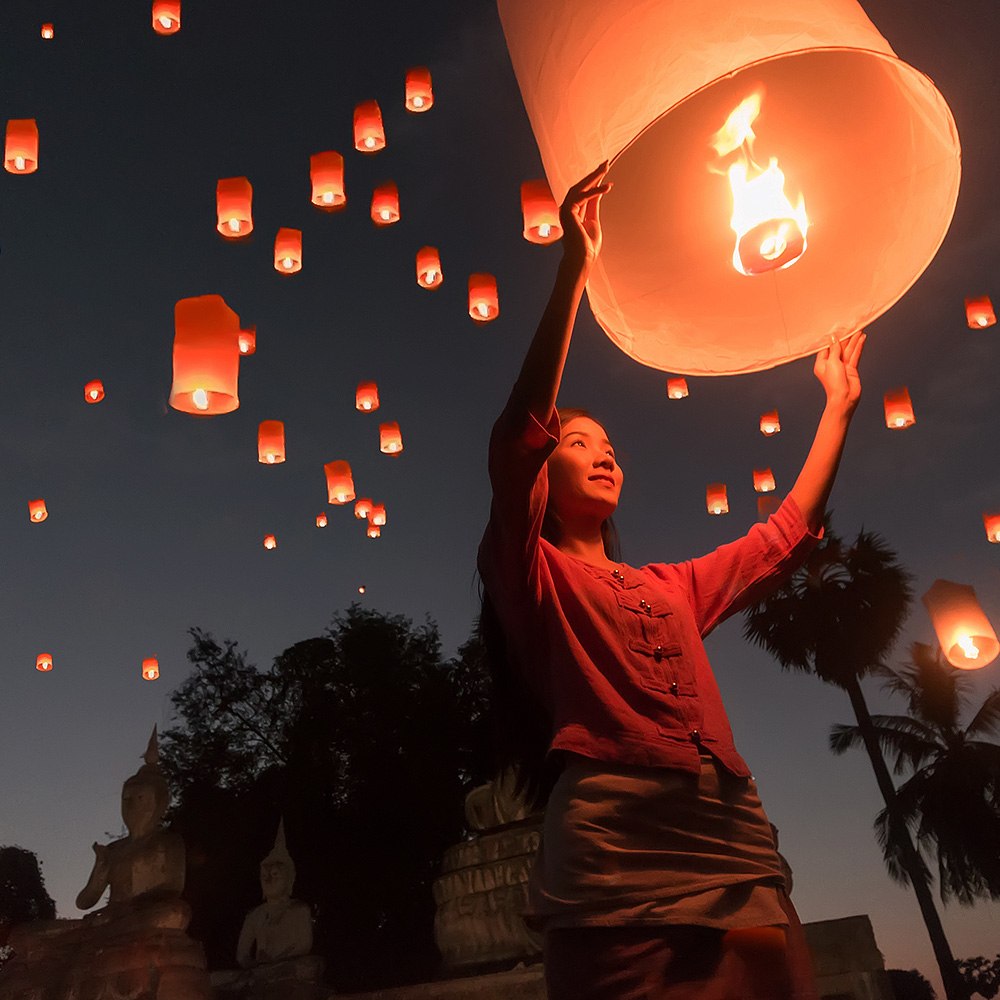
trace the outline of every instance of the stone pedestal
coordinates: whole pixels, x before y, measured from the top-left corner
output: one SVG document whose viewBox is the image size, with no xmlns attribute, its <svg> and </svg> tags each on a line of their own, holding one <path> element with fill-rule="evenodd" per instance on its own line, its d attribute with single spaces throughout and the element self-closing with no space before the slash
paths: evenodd
<svg viewBox="0 0 1000 1000">
<path fill-rule="evenodd" d="M 546 1000 L 543 969 L 540 963 L 527 967 L 519 967 L 503 972 L 387 989 L 363 994 L 337 994 L 334 1000 Z"/>
<path fill-rule="evenodd" d="M 325 962 L 320 956 L 304 956 L 294 959 L 235 972 L 212 972 L 210 976 L 217 1000 L 327 1000 L 331 995 L 330 987 L 321 986 Z"/>
</svg>

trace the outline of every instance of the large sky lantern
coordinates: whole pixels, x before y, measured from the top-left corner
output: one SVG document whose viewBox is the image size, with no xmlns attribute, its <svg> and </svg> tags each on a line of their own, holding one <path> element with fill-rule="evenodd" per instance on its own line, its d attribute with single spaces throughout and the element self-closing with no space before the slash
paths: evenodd
<svg viewBox="0 0 1000 1000">
<path fill-rule="evenodd" d="M 776 488 L 776 484 L 774 474 L 770 468 L 753 469 L 753 481 L 755 493 L 766 493 L 773 492 Z"/>
<path fill-rule="evenodd" d="M 358 151 L 366 153 L 374 153 L 386 147 L 386 141 L 380 106 L 376 100 L 370 100 L 359 103 L 355 108 L 353 117 L 354 129 L 354 145 Z"/>
<path fill-rule="evenodd" d="M 302 269 L 302 231 L 294 228 L 280 227 L 276 235 L 274 249 L 274 267 L 280 274 L 294 274 Z"/>
<path fill-rule="evenodd" d="M 239 352 L 241 356 L 249 356 L 255 354 L 256 350 L 256 325 L 252 325 L 245 329 L 240 329 L 238 335 L 237 343 Z"/>
<path fill-rule="evenodd" d="M 521 186 L 521 205 L 523 220 L 523 236 L 528 242 L 544 245 L 556 242 L 562 237 L 562 229 L 559 218 L 559 209 L 547 181 L 541 179 L 525 181 Z"/>
<path fill-rule="evenodd" d="M 283 463 L 286 459 L 285 438 L 285 430 L 283 421 L 277 420 L 265 420 L 259 423 L 258 434 L 258 459 L 260 463 L 271 465 Z"/>
<path fill-rule="evenodd" d="M 437 248 L 432 246 L 424 246 L 416 253 L 416 276 L 418 285 L 427 289 L 437 289 L 443 281 L 443 274 L 439 252 Z"/>
<path fill-rule="evenodd" d="M 369 381 L 359 383 L 356 389 L 355 405 L 357 410 L 364 412 L 373 412 L 379 408 L 379 397 L 377 383 Z"/>
<path fill-rule="evenodd" d="M 687 381 L 684 377 L 674 377 L 668 378 L 666 384 L 666 392 L 669 399 L 676 400 L 682 399 L 688 397 L 689 391 Z"/>
<path fill-rule="evenodd" d="M 157 34 L 164 35 L 171 35 L 177 33 L 181 26 L 181 0 L 154 0 L 152 7 L 152 27 Z"/>
<path fill-rule="evenodd" d="M 761 415 L 759 423 L 760 432 L 765 436 L 772 436 L 780 432 L 781 428 L 779 414 L 777 410 L 773 410 L 764 413 Z"/>
<path fill-rule="evenodd" d="M 346 206 L 346 197 L 344 177 L 344 159 L 340 153 L 333 150 L 312 154 L 310 158 L 311 203 L 324 210 L 333 211 Z"/>
<path fill-rule="evenodd" d="M 371 498 L 361 498 L 356 501 L 354 508 L 354 514 L 355 518 L 363 520 L 369 518 L 374 506 Z"/>
<path fill-rule="evenodd" d="M 381 452 L 394 456 L 400 454 L 403 450 L 403 446 L 400 428 L 398 422 L 392 421 L 388 421 L 379 424 L 380 444 L 380 448 Z"/>
<path fill-rule="evenodd" d="M 5 131 L 4 168 L 8 173 L 26 174 L 35 172 L 38 168 L 39 136 L 36 119 L 9 119 Z"/>
<path fill-rule="evenodd" d="M 714 0 L 708 31 L 704 6 L 679 2 L 635 3 L 628 0 L 498 0 L 501 24 L 547 178 L 558 203 L 570 186 L 606 159 L 614 188 L 602 203 L 603 247 L 588 281 L 589 302 L 601 327 L 622 350 L 646 366 L 687 375 L 718 375 L 761 370 L 817 352 L 835 335 L 841 339 L 880 316 L 907 291 L 933 258 L 950 224 L 959 187 L 960 149 L 952 114 L 929 78 L 897 58 L 856 0 Z M 775 196 L 772 207 L 742 199 Z"/>
<path fill-rule="evenodd" d="M 391 181 L 378 185 L 374 190 L 371 203 L 371 219 L 378 226 L 389 226 L 399 221 L 400 215 L 399 193 L 397 185 Z"/>
<path fill-rule="evenodd" d="M 42 653 L 37 655 L 36 660 L 36 670 L 43 672 L 50 672 L 53 668 L 53 656 L 49 653 Z"/>
<path fill-rule="evenodd" d="M 151 681 L 158 680 L 160 673 L 158 660 L 155 656 L 143 659 L 141 667 L 141 675 L 144 680 Z"/>
<path fill-rule="evenodd" d="M 329 502 L 338 505 L 344 505 L 355 499 L 355 488 L 350 463 L 344 460 L 336 460 L 325 464 L 324 469 L 326 478 Z"/>
<path fill-rule="evenodd" d="M 48 515 L 47 507 L 44 499 L 40 498 L 29 501 L 28 505 L 29 517 L 32 523 L 39 523 L 47 519 Z"/>
<path fill-rule="evenodd" d="M 906 429 L 916 423 L 912 402 L 907 388 L 904 386 L 897 389 L 884 393 L 884 410 L 886 426 L 891 429 L 896 430 Z"/>
<path fill-rule="evenodd" d="M 239 407 L 238 382 L 240 354 L 238 344 L 240 328 L 239 317 L 218 294 L 180 299 L 175 306 L 175 334 L 173 348 L 173 381 L 169 402 L 174 409 L 199 416 L 208 416 L 231 412 Z"/>
<path fill-rule="evenodd" d="M 965 299 L 965 304 L 967 323 L 970 329 L 982 329 L 996 324 L 996 314 L 989 295 Z"/>
<path fill-rule="evenodd" d="M 405 106 L 407 110 L 416 113 L 422 113 L 430 110 L 434 102 L 431 74 L 427 67 L 419 66 L 410 68 L 406 73 L 405 84 Z"/>
<path fill-rule="evenodd" d="M 86 383 L 84 389 L 84 395 L 85 401 L 89 404 L 95 404 L 101 402 L 105 397 L 105 390 L 102 380 L 96 379 Z"/>
<path fill-rule="evenodd" d="M 710 483 L 706 488 L 706 507 L 709 514 L 716 515 L 721 515 L 729 513 L 729 506 L 727 492 L 727 486 L 723 483 Z"/>
<path fill-rule="evenodd" d="M 995 631 L 982 609 L 971 586 L 938 579 L 922 597 L 945 657 L 953 666 L 963 669 L 977 669 L 991 663 L 1000 653 L 1000 645 Z"/>
<path fill-rule="evenodd" d="M 494 320 L 499 314 L 498 292 L 496 279 L 491 273 L 474 273 L 469 276 L 468 283 L 468 305 L 470 317 L 478 323 L 485 323 Z"/>
<path fill-rule="evenodd" d="M 991 513 L 989 512 L 983 512 L 983 517 L 984 527 L 988 541 L 992 543 L 1000 543 L 1000 511 Z"/>
<path fill-rule="evenodd" d="M 216 197 L 217 201 L 217 230 L 228 239 L 240 239 L 250 234 L 253 230 L 252 211 L 252 185 L 245 176 L 220 179 L 217 183 Z"/>
</svg>

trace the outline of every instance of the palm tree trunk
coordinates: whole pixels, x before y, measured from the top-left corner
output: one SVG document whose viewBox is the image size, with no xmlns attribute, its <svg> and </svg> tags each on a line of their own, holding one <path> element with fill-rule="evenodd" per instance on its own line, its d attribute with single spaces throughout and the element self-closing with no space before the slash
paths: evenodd
<svg viewBox="0 0 1000 1000">
<path fill-rule="evenodd" d="M 947 1000 L 969 1000 L 970 992 L 960 976 L 934 902 L 930 887 L 924 875 L 924 867 L 910 837 L 909 832 L 899 813 L 895 788 L 879 746 L 874 727 L 858 679 L 854 676 L 846 687 L 875 776 L 889 815 L 891 836 L 900 849 L 901 863 L 908 876 L 917 899 L 940 971 Z"/>
</svg>

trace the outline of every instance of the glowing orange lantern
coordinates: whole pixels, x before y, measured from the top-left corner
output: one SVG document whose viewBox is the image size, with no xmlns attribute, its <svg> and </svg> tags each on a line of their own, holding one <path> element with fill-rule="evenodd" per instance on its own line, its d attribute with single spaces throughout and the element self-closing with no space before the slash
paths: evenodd
<svg viewBox="0 0 1000 1000">
<path fill-rule="evenodd" d="M 171 35 L 179 31 L 181 26 L 181 0 L 154 0 L 152 7 L 152 25 L 155 32 L 161 35 Z"/>
<path fill-rule="evenodd" d="M 497 283 L 495 277 L 488 273 L 472 273 L 468 279 L 469 299 L 469 315 L 476 321 L 480 323 L 490 322 L 499 315 L 499 309 Z"/>
<path fill-rule="evenodd" d="M 416 257 L 416 272 L 417 282 L 422 288 L 435 289 L 441 285 L 443 278 L 439 252 L 437 248 L 430 246 L 426 246 L 418 250 Z"/>
<path fill-rule="evenodd" d="M 431 75 L 429 70 L 425 67 L 413 67 L 407 71 L 405 85 L 405 106 L 408 111 L 418 113 L 425 112 L 431 108 L 434 102 Z"/>
<path fill-rule="evenodd" d="M 385 148 L 386 142 L 379 102 L 371 100 L 360 103 L 356 106 L 354 112 L 354 136 L 355 148 L 362 152 L 373 153 Z"/>
<path fill-rule="evenodd" d="M 369 523 L 366 530 L 367 537 L 372 539 L 379 538 L 381 533 L 381 527 L 378 525 L 373 523 Z"/>
<path fill-rule="evenodd" d="M 266 550 L 273 550 L 277 547 L 276 536 L 272 534 L 268 534 L 264 536 L 263 545 Z"/>
<path fill-rule="evenodd" d="M 984 526 L 988 540 L 993 543 L 1000 543 L 1000 512 L 995 513 L 983 513 Z"/>
<path fill-rule="evenodd" d="M 688 385 L 685 378 L 681 377 L 667 378 L 666 389 L 668 398 L 675 400 L 685 398 L 689 395 Z"/>
<path fill-rule="evenodd" d="M 706 506 L 709 513 L 713 515 L 721 515 L 729 513 L 729 509 L 726 484 L 721 483 L 712 483 L 707 486 L 706 491 Z"/>
<path fill-rule="evenodd" d="M 51 654 L 43 653 L 36 656 L 36 670 L 43 672 L 50 672 L 53 668 L 53 658 Z"/>
<path fill-rule="evenodd" d="M 965 298 L 965 306 L 968 326 L 973 329 L 985 328 L 996 324 L 996 315 L 989 295 L 976 298 Z"/>
<path fill-rule="evenodd" d="M 255 325 L 239 331 L 238 338 L 238 348 L 241 355 L 248 356 L 254 354 L 256 350 L 256 328 Z"/>
<path fill-rule="evenodd" d="M 219 294 L 180 299 L 175 305 L 175 333 L 173 349 L 173 382 L 168 403 L 177 410 L 197 415 L 212 415 L 230 412 L 238 408 L 239 350 L 238 346 L 239 318 Z"/>
<path fill-rule="evenodd" d="M 149 681 L 153 681 L 159 678 L 160 674 L 158 661 L 155 657 L 147 658 L 142 661 L 141 674 L 143 679 Z"/>
<path fill-rule="evenodd" d="M 371 524 L 378 526 L 385 526 L 387 519 L 386 509 L 384 504 L 373 504 L 368 518 Z"/>
<path fill-rule="evenodd" d="M 371 217 L 374 223 L 379 226 L 386 226 L 391 225 L 399 221 L 400 216 L 399 197 L 397 185 L 391 181 L 380 185 L 374 190 L 371 203 Z"/>
<path fill-rule="evenodd" d="M 781 502 L 779 498 L 771 494 L 764 494 L 757 497 L 757 516 L 759 522 L 764 522 L 779 509 Z"/>
<path fill-rule="evenodd" d="M 302 270 L 302 234 L 301 230 L 283 227 L 278 230 L 275 241 L 274 252 L 274 267 L 279 273 L 292 274 Z"/>
<path fill-rule="evenodd" d="M 884 407 L 886 426 L 891 429 L 904 429 L 911 426 L 916 422 L 910 397 L 906 387 L 902 387 L 896 390 L 885 393 L 884 398 Z"/>
<path fill-rule="evenodd" d="M 359 519 L 367 519 L 373 510 L 373 501 L 369 498 L 362 498 L 357 500 L 354 509 L 354 516 Z"/>
<path fill-rule="evenodd" d="M 559 218 L 559 208 L 546 181 L 542 179 L 523 182 L 521 186 L 521 205 L 523 217 L 523 237 L 530 242 L 544 245 L 558 241 L 562 235 L 562 229 Z"/>
<path fill-rule="evenodd" d="M 39 523 L 48 518 L 48 511 L 44 499 L 39 498 L 28 502 L 29 516 L 30 520 L 34 523 Z"/>
<path fill-rule="evenodd" d="M 85 401 L 90 404 L 95 404 L 101 401 L 105 398 L 105 390 L 102 380 L 92 380 L 84 386 Z"/>
<path fill-rule="evenodd" d="M 777 409 L 760 415 L 760 432 L 766 436 L 772 436 L 780 432 L 780 424 L 779 415 Z"/>
<path fill-rule="evenodd" d="M 260 423 L 258 431 L 258 458 L 260 463 L 272 465 L 282 463 L 286 460 L 284 424 L 278 420 L 265 420 Z"/>
<path fill-rule="evenodd" d="M 380 440 L 380 450 L 384 453 L 392 455 L 396 455 L 402 452 L 403 447 L 400 429 L 398 423 L 390 421 L 379 424 Z"/>
<path fill-rule="evenodd" d="M 327 527 L 328 523 L 327 513 L 323 512 L 316 516 L 315 523 L 317 528 L 323 528 Z"/>
<path fill-rule="evenodd" d="M 310 176 L 312 189 L 311 203 L 322 209 L 332 211 L 343 207 L 346 203 L 346 197 L 344 179 L 344 161 L 342 155 L 335 151 L 327 151 L 314 154 L 310 158 Z"/>
<path fill-rule="evenodd" d="M 949 663 L 961 669 L 977 669 L 993 661 L 1000 652 L 1000 646 L 995 631 L 979 605 L 973 587 L 938 579 L 923 596 L 922 600 L 929 614 L 943 652 Z"/>
<path fill-rule="evenodd" d="M 379 405 L 379 398 L 377 384 L 374 382 L 362 382 L 358 384 L 356 391 L 356 408 L 360 411 L 369 412 L 378 409 Z"/>
<path fill-rule="evenodd" d="M 366 586 L 362 584 L 358 586 L 358 593 L 362 595 L 366 593 Z"/>
<path fill-rule="evenodd" d="M 588 281 L 588 299 L 598 323 L 620 348 L 647 366 L 684 374 L 725 374 L 763 369 L 817 352 L 835 335 L 863 328 L 900 298 L 933 258 L 949 226 L 958 193 L 960 150 L 953 117 L 929 78 L 898 59 L 856 0 L 717 0 L 711 5 L 711 38 L 706 38 L 706 9 L 697 4 L 637 3 L 632 0 L 497 0 L 504 36 L 555 200 L 596 165 L 608 159 L 614 191 L 605 201 L 602 250 Z M 763 214 L 778 227 L 739 249 L 745 265 L 756 255 L 770 269 L 750 276 L 734 268 L 733 191 L 726 177 L 732 158 L 747 153 L 743 142 L 721 157 L 710 147 L 732 113 L 751 95 L 765 94 L 753 155 L 771 184 L 770 159 L 784 172 L 793 201 L 801 192 L 812 216 L 822 220 L 803 255 L 785 270 L 800 236 L 787 208 Z M 756 180 L 756 166 L 748 162 L 745 180 Z"/>
<path fill-rule="evenodd" d="M 253 230 L 252 211 L 252 186 L 246 177 L 221 178 L 217 183 L 217 229 L 227 239 L 238 239 L 246 236 Z"/>
<path fill-rule="evenodd" d="M 757 493 L 766 493 L 774 491 L 776 487 L 775 479 L 770 468 L 756 469 L 753 472 L 753 478 L 754 488 Z"/>
<path fill-rule="evenodd" d="M 324 466 L 326 476 L 329 502 L 339 505 L 345 504 L 355 499 L 355 489 L 350 464 L 346 461 L 339 460 L 328 463 Z"/>
<path fill-rule="evenodd" d="M 7 123 L 5 134 L 4 168 L 8 173 L 26 174 L 35 172 L 38 167 L 39 145 L 39 135 L 36 119 L 10 119 Z"/>
<path fill-rule="evenodd" d="M 44 23 L 41 27 L 41 36 L 43 39 L 50 40 L 54 38 L 54 25 L 51 23 Z"/>
</svg>

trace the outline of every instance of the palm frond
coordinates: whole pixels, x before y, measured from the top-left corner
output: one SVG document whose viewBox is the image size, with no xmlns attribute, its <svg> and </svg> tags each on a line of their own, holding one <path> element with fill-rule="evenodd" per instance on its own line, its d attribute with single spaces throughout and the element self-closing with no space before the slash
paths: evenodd
<svg viewBox="0 0 1000 1000">
<path fill-rule="evenodd" d="M 995 734 L 1000 735 L 1000 689 L 994 689 L 987 697 L 965 730 L 967 735 L 986 735 Z"/>
<path fill-rule="evenodd" d="M 947 749 L 934 729 L 907 716 L 876 715 L 871 717 L 873 731 L 883 755 L 895 758 L 893 769 L 895 774 L 902 774 L 907 768 L 917 769 Z M 837 724 L 830 729 L 829 745 L 832 752 L 839 756 L 852 747 L 864 745 L 862 730 L 859 726 Z"/>
</svg>

